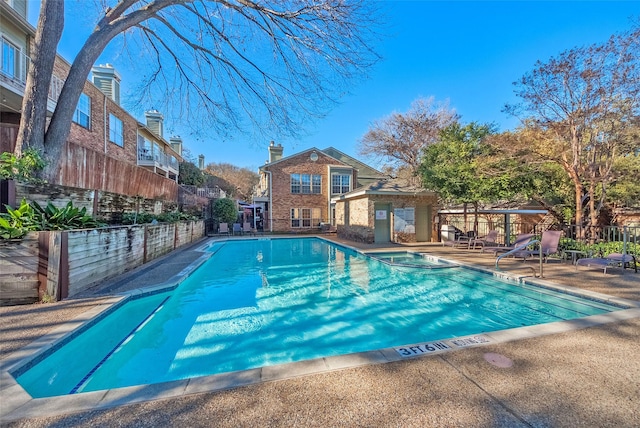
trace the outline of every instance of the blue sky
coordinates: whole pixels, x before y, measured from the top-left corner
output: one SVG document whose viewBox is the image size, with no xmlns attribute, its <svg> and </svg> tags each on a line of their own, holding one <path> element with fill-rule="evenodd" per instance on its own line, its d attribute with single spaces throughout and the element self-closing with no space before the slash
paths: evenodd
<svg viewBox="0 0 640 428">
<path fill-rule="evenodd" d="M 424 1 L 385 1 L 388 35 L 376 47 L 383 59 L 370 73 L 369 79 L 357 83 L 325 119 L 317 121 L 309 130 L 309 136 L 297 141 L 285 140 L 274 134 L 270 139 L 283 144 L 285 156 L 311 147 L 324 148 L 332 146 L 358 159 L 357 143 L 373 122 L 395 112 L 405 112 L 416 98 L 433 96 L 438 101 L 447 101 L 462 117 L 463 122 L 494 122 L 503 130 L 512 129 L 519 123 L 501 112 L 505 103 L 518 101 L 513 94 L 513 82 L 532 69 L 537 60 L 545 61 L 562 51 L 577 46 L 603 42 L 612 34 L 630 28 L 630 18 L 640 16 L 640 1 Z M 195 155 L 205 154 L 205 162 L 226 162 L 256 170 L 267 158 L 267 141 L 249 141 L 240 137 L 233 142 L 190 139 L 181 132 L 178 124 L 165 123 L 165 127 L 182 136 L 186 147 Z M 86 17 L 86 0 L 66 0 L 66 25 L 58 52 L 68 60 L 72 60 L 94 25 Z M 133 86 L 136 74 L 135 66 L 107 49 L 98 62 L 111 63 L 123 75 L 122 92 Z M 30 22 L 36 24 L 39 0 L 30 0 Z"/>
</svg>

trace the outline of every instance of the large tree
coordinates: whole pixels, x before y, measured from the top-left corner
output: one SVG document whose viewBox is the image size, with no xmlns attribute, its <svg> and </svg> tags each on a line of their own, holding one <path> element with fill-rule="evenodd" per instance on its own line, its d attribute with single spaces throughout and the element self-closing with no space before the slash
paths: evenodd
<svg viewBox="0 0 640 428">
<path fill-rule="evenodd" d="M 575 223 L 584 226 L 582 202 L 588 200 L 589 223 L 595 226 L 601 205 L 596 202 L 604 200 L 607 184 L 613 180 L 612 166 L 616 157 L 623 153 L 632 153 L 640 147 L 640 142 L 629 138 L 629 130 L 636 123 L 640 114 L 640 25 L 636 25 L 631 30 L 611 37 L 607 42 L 568 50 L 544 63 L 539 61 L 532 70 L 515 83 L 517 96 L 521 98 L 520 103 L 506 106 L 506 111 L 522 118 L 530 135 L 542 137 L 541 139 L 524 141 L 531 153 L 546 161 L 554 162 L 561 166 L 573 183 L 575 203 Z"/>
<path fill-rule="evenodd" d="M 259 183 L 259 175 L 247 168 L 238 167 L 228 163 L 210 163 L 205 167 L 205 172 L 220 179 L 216 184 L 228 194 L 246 201 L 250 201 L 253 194 L 254 187 Z"/>
<path fill-rule="evenodd" d="M 179 166 L 179 174 L 178 176 L 179 184 L 195 186 L 202 186 L 206 182 L 206 178 L 204 173 L 192 162 L 188 161 L 182 161 Z"/>
<path fill-rule="evenodd" d="M 135 46 L 137 61 L 148 58 L 140 74 L 146 77 L 141 93 L 172 104 L 185 122 L 204 124 L 222 133 L 238 128 L 277 131 L 282 135 L 296 134 L 310 117 L 322 115 L 353 80 L 378 59 L 368 46 L 375 31 L 375 3 L 367 0 L 289 0 L 285 1 L 227 0 L 115 0 L 100 2 L 103 8 L 93 31 L 73 61 L 46 132 L 44 126 L 47 110 L 46 95 L 57 45 L 63 26 L 64 1 L 59 0 L 41 0 L 41 7 L 22 111 L 29 113 L 22 116 L 16 150 L 19 155 L 25 146 L 42 150 L 48 163 L 47 176 L 56 176 L 76 105 L 91 68 L 108 44 L 119 35 L 128 37 L 128 45 Z"/>
<path fill-rule="evenodd" d="M 528 177 L 513 173 L 513 169 L 507 167 L 514 159 L 498 157 L 486 140 L 495 132 L 495 125 L 472 122 L 463 126 L 456 122 L 442 130 L 436 143 L 431 144 L 424 150 L 419 171 L 423 186 L 427 189 L 436 191 L 445 202 L 454 203 L 473 204 L 475 213 L 474 229 L 477 233 L 477 217 L 478 205 L 483 202 L 493 202 L 512 198 L 527 186 Z M 467 222 L 465 208 L 465 227 Z"/>
<path fill-rule="evenodd" d="M 432 98 L 418 98 L 411 105 L 410 109 L 404 113 L 395 112 L 384 118 L 373 122 L 370 128 L 360 141 L 359 151 L 362 155 L 379 160 L 385 161 L 397 171 L 408 170 L 408 175 L 417 177 L 423 150 L 429 145 L 437 142 L 441 131 L 457 121 L 459 117 L 446 103 L 438 103 Z"/>
</svg>

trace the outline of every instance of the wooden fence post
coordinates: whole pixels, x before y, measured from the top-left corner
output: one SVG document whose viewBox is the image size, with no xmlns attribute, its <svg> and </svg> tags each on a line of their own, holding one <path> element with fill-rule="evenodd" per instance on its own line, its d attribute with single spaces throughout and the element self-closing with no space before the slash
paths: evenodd
<svg viewBox="0 0 640 428">
<path fill-rule="evenodd" d="M 148 235 L 148 226 L 144 224 L 143 229 L 144 233 L 143 234 L 144 237 L 143 242 L 143 264 L 147 262 L 147 255 Z"/>
<path fill-rule="evenodd" d="M 53 297 L 57 302 L 69 296 L 68 236 L 68 232 L 64 231 L 47 231 L 39 233 L 39 252 L 40 258 L 38 275 L 40 280 L 39 295 L 41 299 L 46 294 Z"/>
<path fill-rule="evenodd" d="M 0 180 L 0 212 L 4 213 L 6 210 L 5 205 L 8 205 L 15 209 L 16 205 L 16 197 L 15 180 L 6 180 L 2 179 L 4 180 Z"/>
</svg>

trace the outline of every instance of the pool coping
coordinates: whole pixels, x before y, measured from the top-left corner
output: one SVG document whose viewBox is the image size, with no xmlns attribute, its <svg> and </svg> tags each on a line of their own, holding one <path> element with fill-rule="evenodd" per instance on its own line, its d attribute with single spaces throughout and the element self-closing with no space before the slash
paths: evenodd
<svg viewBox="0 0 640 428">
<path fill-rule="evenodd" d="M 32 398 L 17 382 L 12 374 L 24 367 L 35 363 L 40 358 L 93 323 L 100 317 L 124 303 L 127 299 L 165 291 L 175 287 L 214 254 L 204 252 L 210 244 L 222 240 L 209 240 L 195 251 L 202 251 L 203 255 L 165 283 L 108 297 L 100 304 L 69 321 L 0 361 L 0 399 L 2 403 L 0 423 L 6 423 L 20 419 L 60 415 L 90 410 L 107 409 L 123 405 L 200 393 L 219 391 L 266 382 L 288 379 L 373 364 L 379 364 L 436 355 L 472 347 L 485 346 L 576 330 L 640 317 L 640 302 L 633 301 L 561 285 L 538 279 L 534 280 L 525 276 L 497 272 L 460 262 L 455 263 L 470 269 L 512 280 L 516 283 L 525 283 L 628 308 L 617 311 L 571 320 L 503 330 L 363 352 L 315 359 L 259 368 L 154 384 L 142 385 L 45 398 Z M 324 240 L 366 255 L 365 251 L 320 237 Z M 449 262 L 446 258 L 429 256 Z M 252 236 L 244 239 L 260 239 Z"/>
</svg>

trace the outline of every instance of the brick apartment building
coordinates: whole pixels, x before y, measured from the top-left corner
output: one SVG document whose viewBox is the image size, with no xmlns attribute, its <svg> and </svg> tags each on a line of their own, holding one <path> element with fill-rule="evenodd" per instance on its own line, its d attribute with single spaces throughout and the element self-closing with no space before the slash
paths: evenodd
<svg viewBox="0 0 640 428">
<path fill-rule="evenodd" d="M 365 184 L 385 178 L 383 174 L 361 162 L 333 148 L 321 150 L 314 148 L 283 158 L 283 146 L 270 143 L 269 150 L 269 161 L 259 169 L 260 181 L 257 193 L 254 197 L 254 204 L 259 204 L 264 207 L 264 230 L 276 232 L 292 232 L 316 229 L 333 224 L 335 208 L 331 201 L 332 197 L 346 193 Z"/>
<path fill-rule="evenodd" d="M 272 142 L 269 147 L 269 161 L 259 169 L 260 183 L 254 199 L 254 206 L 260 206 L 264 215 L 264 230 L 276 232 L 312 231 L 329 227 L 337 231 L 338 235 L 353 240 L 367 242 L 415 241 L 430 241 L 433 235 L 434 219 L 436 214 L 437 195 L 403 181 L 394 180 L 371 167 L 331 147 L 323 150 L 313 148 L 283 158 L 283 147 Z"/>
</svg>

